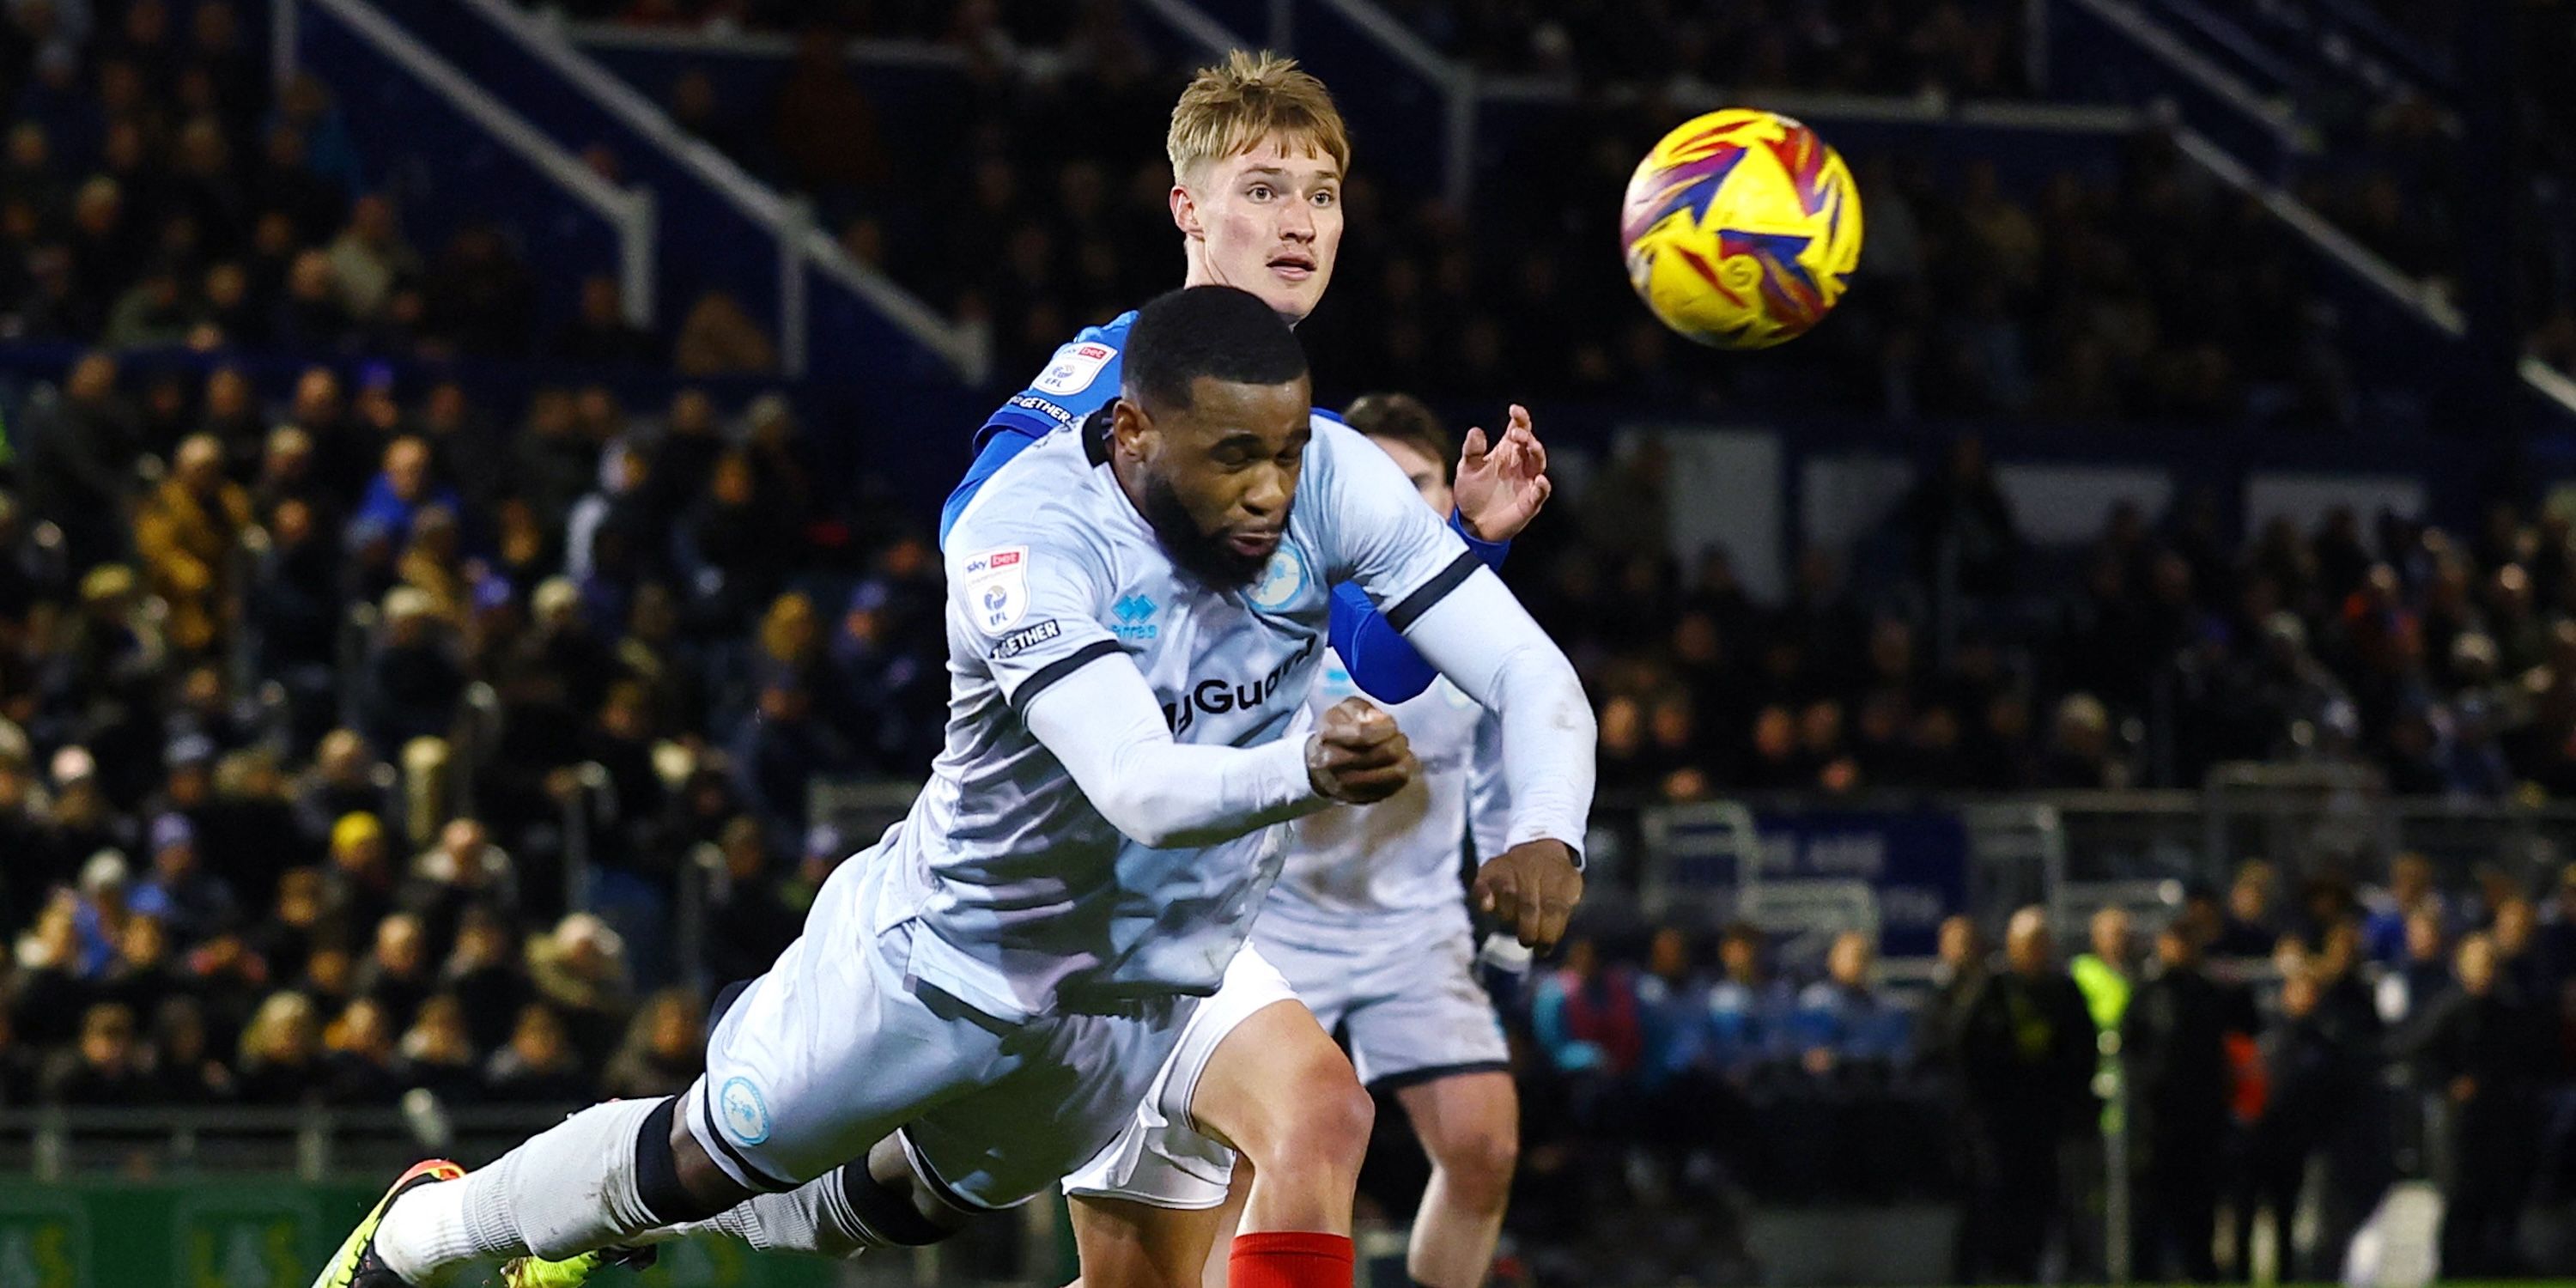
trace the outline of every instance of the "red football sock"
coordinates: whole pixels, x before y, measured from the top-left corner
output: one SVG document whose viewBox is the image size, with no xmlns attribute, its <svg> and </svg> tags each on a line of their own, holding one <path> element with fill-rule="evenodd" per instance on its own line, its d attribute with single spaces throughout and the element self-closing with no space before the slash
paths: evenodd
<svg viewBox="0 0 2576 1288">
<path fill-rule="evenodd" d="M 1355 1248 L 1352 1238 L 1327 1233 L 1298 1231 L 1239 1234 L 1232 1243 L 1229 1261 L 1229 1288 L 1350 1288 L 1354 1281 Z"/>
</svg>

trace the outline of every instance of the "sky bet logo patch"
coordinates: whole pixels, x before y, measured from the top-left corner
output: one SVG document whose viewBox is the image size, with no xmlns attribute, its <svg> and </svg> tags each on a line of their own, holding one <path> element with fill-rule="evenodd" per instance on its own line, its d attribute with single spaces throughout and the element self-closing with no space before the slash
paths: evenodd
<svg viewBox="0 0 2576 1288">
<path fill-rule="evenodd" d="M 1063 346 L 1057 351 L 1048 368 L 1035 382 L 1034 389 L 1040 393 L 1062 395 L 1078 393 L 1089 386 L 1118 350 L 1097 342 L 1080 342 Z"/>
<path fill-rule="evenodd" d="M 976 626 L 989 636 L 999 637 L 1018 623 L 1028 607 L 1029 596 L 1027 591 L 1028 549 L 1024 546 L 1011 546 L 971 554 L 962 566 L 963 604 Z"/>
<path fill-rule="evenodd" d="M 999 640 L 992 650 L 992 656 L 997 659 L 1011 658 L 1033 647 L 1055 639 L 1061 634 L 1059 623 L 1052 618 L 1017 631 Z"/>
<path fill-rule="evenodd" d="M 1156 639 L 1159 629 L 1151 620 L 1158 607 L 1155 601 L 1139 592 L 1122 597 L 1112 605 L 1112 611 L 1118 622 L 1112 626 L 1112 633 L 1121 640 L 1136 641 Z"/>
</svg>

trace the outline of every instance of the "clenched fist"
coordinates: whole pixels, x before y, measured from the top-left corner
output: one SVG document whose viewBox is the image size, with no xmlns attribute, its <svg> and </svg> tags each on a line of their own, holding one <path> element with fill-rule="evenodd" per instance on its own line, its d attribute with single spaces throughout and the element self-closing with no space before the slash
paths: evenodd
<svg viewBox="0 0 2576 1288">
<path fill-rule="evenodd" d="M 1568 846 L 1555 840 L 1536 840 L 1520 844 L 1481 865 L 1470 894 L 1476 910 L 1489 914 L 1524 945 L 1544 952 L 1563 937 L 1572 911 L 1580 899 L 1585 881 Z"/>
<path fill-rule="evenodd" d="M 1328 709 L 1307 744 L 1306 759 L 1311 783 L 1319 794 L 1344 803 L 1365 804 L 1387 799 L 1412 780 L 1419 767 L 1407 741 L 1391 715 L 1363 699 L 1352 696 Z"/>
</svg>

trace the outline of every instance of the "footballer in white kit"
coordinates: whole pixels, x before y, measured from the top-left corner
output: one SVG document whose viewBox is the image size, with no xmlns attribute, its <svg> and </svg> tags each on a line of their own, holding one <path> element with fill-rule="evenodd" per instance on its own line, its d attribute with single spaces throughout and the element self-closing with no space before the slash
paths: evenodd
<svg viewBox="0 0 2576 1288">
<path fill-rule="evenodd" d="M 573 1283 L 600 1250 L 707 1228 L 758 1247 L 835 1254 L 941 1238 L 969 1213 L 1023 1201 L 1095 1153 L 1130 1119 L 1202 996 L 1215 992 L 1280 864 L 1275 825 L 1342 800 L 1379 800 L 1411 779 L 1413 759 L 1385 714 L 1355 703 L 1310 715 L 1331 582 L 1355 581 L 1442 671 L 1498 709 L 1508 730 L 1514 844 L 1576 845 L 1591 796 L 1592 718 L 1571 666 L 1374 446 L 1309 408 L 1303 357 L 1283 323 L 1251 294 L 1205 286 L 1166 295 L 1142 312 L 1129 341 L 1124 397 L 1085 422 L 1027 447 L 986 482 L 947 542 L 952 696 L 948 744 L 908 817 L 825 884 L 800 939 L 726 1011 L 711 1035 L 707 1073 L 682 1097 L 595 1105 L 474 1173 L 427 1163 L 398 1180 L 316 1280 L 317 1288 L 414 1286 L 476 1256 L 523 1256 L 516 1282 Z"/>
<path fill-rule="evenodd" d="M 1436 1164 L 1476 1152 L 1443 1137 L 1517 1131 L 1505 1039 L 1492 1003 L 1473 975 L 1472 933 L 1461 876 L 1462 841 L 1481 859 L 1508 849 L 1510 809 L 1501 760 L 1500 721 L 1443 678 L 1433 677 L 1423 692 L 1390 708 L 1418 760 L 1415 779 L 1383 802 L 1311 813 L 1285 828 L 1288 854 L 1280 877 L 1218 994 L 1194 1015 L 1153 1095 L 1122 1135 L 1063 1187 L 1071 1195 L 1181 1210 L 1218 1208 L 1226 1199 L 1238 1155 L 1187 1116 L 1187 1093 L 1208 1056 L 1235 1026 L 1292 992 L 1326 1029 L 1343 1031 L 1361 1082 L 1450 1121 L 1419 1124 Z M 1428 411 L 1409 397 L 1377 395 L 1353 405 L 1351 424 L 1398 458 L 1436 514 L 1447 510 L 1446 440 Z M 1486 1227 L 1447 1237 L 1487 1257 L 1509 1175 L 1504 1163 L 1478 1203 L 1462 1192 L 1426 1206 L 1422 1222 Z M 1338 658 L 1329 659 L 1307 704 L 1319 712 L 1362 692 Z M 1415 1098 L 1430 1083 L 1481 1076 L 1485 1082 L 1429 1102 Z"/>
</svg>

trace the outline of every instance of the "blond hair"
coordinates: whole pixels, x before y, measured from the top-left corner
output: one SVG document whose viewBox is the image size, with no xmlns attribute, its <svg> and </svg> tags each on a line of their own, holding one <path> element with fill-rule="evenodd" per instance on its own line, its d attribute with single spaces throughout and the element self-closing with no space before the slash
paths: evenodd
<svg viewBox="0 0 2576 1288">
<path fill-rule="evenodd" d="M 1350 147 L 1346 126 L 1324 84 L 1290 59 L 1265 51 L 1257 54 L 1236 49 L 1222 65 L 1200 68 L 1173 108 L 1166 150 L 1177 181 L 1188 182 L 1212 162 L 1251 150 L 1272 134 L 1303 141 L 1309 149 L 1329 157 L 1340 171 L 1348 172 Z"/>
</svg>

